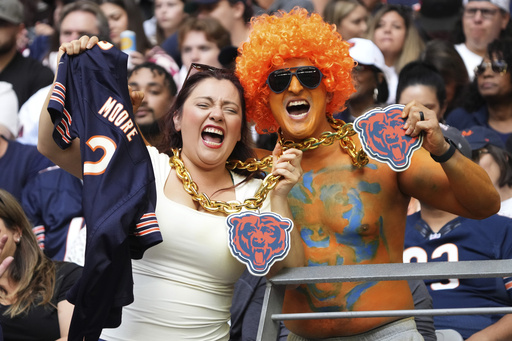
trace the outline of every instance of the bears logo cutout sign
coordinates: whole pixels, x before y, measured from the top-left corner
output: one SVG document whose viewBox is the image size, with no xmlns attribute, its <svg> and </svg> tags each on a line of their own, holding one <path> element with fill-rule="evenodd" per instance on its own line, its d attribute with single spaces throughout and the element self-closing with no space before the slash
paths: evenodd
<svg viewBox="0 0 512 341">
<path fill-rule="evenodd" d="M 238 213 L 229 215 L 227 219 L 229 245 L 232 255 L 241 262 L 246 265 L 251 274 L 258 276 L 262 276 L 267 274 L 271 267 L 276 261 L 284 259 L 288 253 L 290 248 L 290 233 L 293 227 L 293 223 L 290 219 L 281 217 L 280 215 L 270 212 L 266 212 L 260 214 L 248 211 Z"/>
<path fill-rule="evenodd" d="M 413 152 L 422 147 L 423 137 L 422 133 L 416 137 L 406 136 L 403 128 L 405 121 L 401 116 L 404 106 L 402 105 L 391 105 L 384 108 L 376 108 L 369 111 L 355 120 L 353 125 L 354 129 L 359 135 L 364 150 L 370 158 L 383 163 L 387 163 L 394 171 L 405 171 L 410 165 Z"/>
</svg>

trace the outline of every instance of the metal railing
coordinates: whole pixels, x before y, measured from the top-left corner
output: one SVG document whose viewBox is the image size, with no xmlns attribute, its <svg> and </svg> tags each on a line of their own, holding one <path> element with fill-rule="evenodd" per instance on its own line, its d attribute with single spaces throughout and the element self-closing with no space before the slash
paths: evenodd
<svg viewBox="0 0 512 341">
<path fill-rule="evenodd" d="M 499 313 L 503 314 L 512 313 L 512 307 L 493 307 L 403 310 L 369 311 L 355 311 L 282 314 L 285 286 L 289 284 L 302 284 L 348 282 L 422 279 L 479 278 L 506 277 L 512 276 L 512 260 L 501 260 L 445 262 L 354 265 L 324 266 L 293 268 L 285 268 L 272 278 L 267 280 L 266 289 L 258 331 L 257 340 L 261 341 L 276 340 L 278 333 L 280 320 L 322 319 L 333 318 L 376 317 L 401 316 L 405 317 L 426 315 L 430 316 L 439 315 L 463 315 Z"/>
</svg>

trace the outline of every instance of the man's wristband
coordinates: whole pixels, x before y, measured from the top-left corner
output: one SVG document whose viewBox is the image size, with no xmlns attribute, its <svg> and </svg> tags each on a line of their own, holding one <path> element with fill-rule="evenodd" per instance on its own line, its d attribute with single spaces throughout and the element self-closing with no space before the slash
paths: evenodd
<svg viewBox="0 0 512 341">
<path fill-rule="evenodd" d="M 450 146 L 448 150 L 443 154 L 439 156 L 433 155 L 431 152 L 430 154 L 433 160 L 439 163 L 443 163 L 449 160 L 454 154 L 456 150 L 455 146 L 454 146 L 450 140 L 447 140 L 448 143 L 449 141 Z"/>
</svg>

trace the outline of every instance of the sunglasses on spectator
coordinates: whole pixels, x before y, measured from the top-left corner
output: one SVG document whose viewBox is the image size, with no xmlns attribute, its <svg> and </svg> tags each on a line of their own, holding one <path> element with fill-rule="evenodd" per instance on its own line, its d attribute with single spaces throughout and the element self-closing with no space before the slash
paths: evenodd
<svg viewBox="0 0 512 341">
<path fill-rule="evenodd" d="M 320 85 L 323 75 L 321 71 L 317 67 L 313 66 L 303 66 L 299 67 L 296 67 L 281 69 L 271 72 L 268 77 L 266 82 L 272 91 L 277 94 L 281 93 L 288 88 L 291 82 L 293 75 L 295 75 L 301 84 L 305 87 L 309 89 L 315 89 Z"/>
<path fill-rule="evenodd" d="M 372 66 L 371 65 L 359 64 L 358 62 L 357 66 L 356 64 L 352 70 L 356 72 L 361 72 L 367 70 L 373 71 L 374 70 Z"/>
<path fill-rule="evenodd" d="M 487 154 L 489 153 L 488 149 L 484 148 L 480 148 L 482 149 L 474 150 L 472 152 L 472 160 L 477 163 L 479 162 L 482 155 Z"/>
<path fill-rule="evenodd" d="M 500 73 L 500 75 L 504 75 L 507 71 L 508 64 L 503 60 L 494 60 L 491 62 L 483 62 L 475 68 L 474 73 L 475 71 L 475 75 L 479 76 L 483 74 L 487 69 L 488 67 L 492 67 L 491 68 L 494 73 Z"/>
<path fill-rule="evenodd" d="M 464 16 L 471 18 L 475 17 L 478 11 L 480 11 L 482 18 L 487 19 L 493 19 L 495 15 L 498 11 L 498 9 L 477 8 L 465 8 L 464 11 Z"/>
<path fill-rule="evenodd" d="M 188 79 L 188 78 L 194 74 L 201 72 L 210 71 L 217 71 L 221 69 L 217 68 L 204 64 L 196 63 L 192 63 L 188 71 L 184 81 L 183 83 L 185 83 Z"/>
</svg>

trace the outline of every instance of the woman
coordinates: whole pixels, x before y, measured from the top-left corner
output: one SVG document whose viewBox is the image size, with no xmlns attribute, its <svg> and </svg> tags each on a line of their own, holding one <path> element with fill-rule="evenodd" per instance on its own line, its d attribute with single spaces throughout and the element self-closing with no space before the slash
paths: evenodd
<svg viewBox="0 0 512 341">
<path fill-rule="evenodd" d="M 348 40 L 352 38 L 363 38 L 367 35 L 369 14 L 365 7 L 357 0 L 330 0 L 325 7 L 323 16 L 325 21 L 336 26 L 338 31 L 344 40 Z"/>
<path fill-rule="evenodd" d="M 443 122 L 443 119 L 446 108 L 446 91 L 444 82 L 442 77 L 432 65 L 426 62 L 418 61 L 414 61 L 405 66 L 400 73 L 396 97 L 397 103 L 406 105 L 408 103 L 415 100 L 436 113 L 439 122 Z"/>
<path fill-rule="evenodd" d="M 156 21 L 156 41 L 157 45 L 161 45 L 165 39 L 169 38 L 173 34 L 177 32 L 180 25 L 187 16 L 184 10 L 185 4 L 185 0 L 155 0 L 154 9 L 154 14 Z"/>
<path fill-rule="evenodd" d="M 5 190 L 0 189 L 0 233 L 1 239 L 0 246 L 0 259 L 2 263 L 0 281 L 0 324 L 2 325 L 4 340 L 67 340 L 68 331 L 74 306 L 66 300 L 66 293 L 81 275 L 81 267 L 73 263 L 59 262 L 53 262 L 45 256 L 39 247 L 31 225 L 21 207 L 14 197 Z"/>
<path fill-rule="evenodd" d="M 357 64 L 352 70 L 352 78 L 356 92 L 352 93 L 347 103 L 347 108 L 340 114 L 334 116 L 348 122 L 352 122 L 358 117 L 364 114 L 368 111 L 378 106 L 383 106 L 389 95 L 386 78 L 382 70 L 385 68 L 384 59 L 379 49 L 371 40 L 359 38 L 354 38 L 347 41 L 351 46 L 349 50 L 349 54 Z"/>
<path fill-rule="evenodd" d="M 368 36 L 379 48 L 384 55 L 385 63 L 389 70 L 390 77 L 388 81 L 390 96 L 387 103 L 395 103 L 395 98 L 396 88 L 398 80 L 398 74 L 403 66 L 409 62 L 417 59 L 424 48 L 424 44 L 418 33 L 413 23 L 412 12 L 409 7 L 397 5 L 386 5 L 375 14 L 370 22 Z"/>
<path fill-rule="evenodd" d="M 102 0 L 99 2 L 101 8 L 108 20 L 110 31 L 110 41 L 119 48 L 121 44 L 121 33 L 126 30 L 130 30 L 136 33 L 136 50 L 141 55 L 140 59 L 146 52 L 152 48 L 152 46 L 145 34 L 143 28 L 143 23 L 141 15 L 140 8 L 133 0 Z"/>
<path fill-rule="evenodd" d="M 475 70 L 475 78 L 471 84 L 466 100 L 463 106 L 455 109 L 447 116 L 447 123 L 456 127 L 462 130 L 467 129 L 475 125 L 479 125 L 487 127 L 499 134 L 505 144 L 512 134 L 512 78 L 510 72 L 512 65 L 512 39 L 508 38 L 498 39 L 488 45 L 487 53 L 482 62 Z"/>
<path fill-rule="evenodd" d="M 123 31 L 128 30 L 135 32 L 136 50 L 129 53 L 130 57 L 127 68 L 131 69 L 135 66 L 147 61 L 153 62 L 165 68 L 173 77 L 177 76 L 180 69 L 172 57 L 165 53 L 163 49 L 158 46 L 153 46 L 147 37 L 144 31 L 142 19 L 139 6 L 132 0 L 100 0 L 100 6 L 105 15 L 108 19 L 110 31 L 111 42 L 119 48 L 121 44 L 121 38 L 120 36 Z"/>
<path fill-rule="evenodd" d="M 450 113 L 454 108 L 462 105 L 464 100 L 464 96 L 470 83 L 464 62 L 451 42 L 439 39 L 435 39 L 426 43 L 424 51 L 420 54 L 420 60 L 427 62 L 433 65 L 442 76 L 445 84 L 446 92 L 446 114 Z"/>
<path fill-rule="evenodd" d="M 506 148 L 499 136 L 491 129 L 481 126 L 475 126 L 463 131 L 463 133 L 470 145 L 472 152 L 472 159 L 482 167 L 486 171 L 499 194 L 501 199 L 501 207 L 498 214 L 512 218 L 512 155 Z"/>
<path fill-rule="evenodd" d="M 143 338 L 155 340 L 229 340 L 229 314 L 234 284 L 246 267 L 232 257 L 227 242 L 226 215 L 219 212 L 211 213 L 209 204 L 197 201 L 197 195 L 190 195 L 187 189 L 196 188 L 198 193 L 205 193 L 210 199 L 220 202 L 243 201 L 254 196 L 261 183 L 251 172 L 241 169 L 230 171 L 226 168 L 226 161 L 245 160 L 253 155 L 246 121 L 243 89 L 238 80 L 230 71 L 195 65 L 194 69 L 205 70 L 190 76 L 177 96 L 165 121 L 165 135 L 159 149 L 148 147 L 156 180 L 157 201 L 156 214 L 164 241 L 145 252 L 143 260 L 133 260 L 134 296 L 136 301 L 123 309 L 122 325 L 115 330 L 105 329 L 101 338 L 107 340 L 139 340 Z M 294 148 L 281 153 L 279 145 L 274 149 L 272 174 L 282 178 L 259 208 L 260 212 L 272 211 L 286 217 L 292 217 L 287 200 L 287 194 L 303 173 L 300 165 L 302 153 Z M 39 149 L 48 157 L 77 176 L 81 176 L 79 141 L 74 140 L 69 150 L 62 151 L 50 138 L 54 127 L 45 108 L 41 116 Z M 283 266 L 304 266 L 302 245 L 297 230 L 292 229 L 290 253 L 284 260 L 274 264 L 267 276 L 271 276 Z M 75 54 L 93 46 L 98 39 L 83 37 L 79 40 L 61 46 L 60 53 Z M 136 108 L 141 102 L 143 93 L 135 92 L 132 98 Z M 177 176 L 189 171 L 183 179 Z"/>
</svg>

